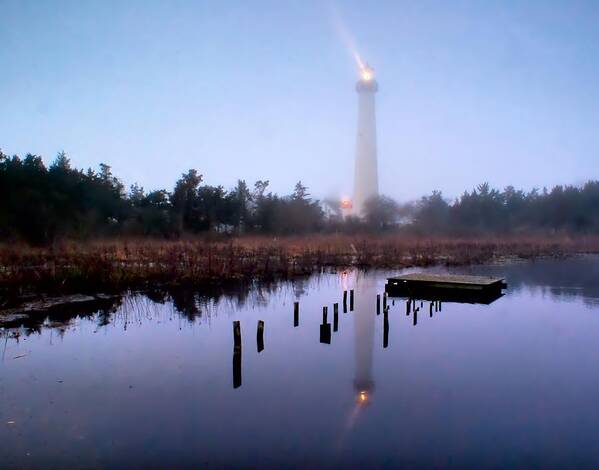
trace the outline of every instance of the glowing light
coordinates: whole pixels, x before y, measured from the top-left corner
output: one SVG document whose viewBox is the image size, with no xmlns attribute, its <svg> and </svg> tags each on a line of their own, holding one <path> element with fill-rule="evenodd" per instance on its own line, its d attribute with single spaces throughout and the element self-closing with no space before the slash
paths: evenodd
<svg viewBox="0 0 599 470">
<path fill-rule="evenodd" d="M 367 65 L 362 66 L 360 71 L 361 79 L 365 81 L 370 81 L 374 79 L 374 71 L 371 67 L 366 64 Z"/>
<path fill-rule="evenodd" d="M 341 201 L 340 207 L 343 209 L 350 209 L 353 207 L 352 202 L 349 198 L 343 198 Z"/>
<path fill-rule="evenodd" d="M 360 391 L 358 397 L 358 399 L 359 403 L 364 404 L 366 404 L 367 403 L 369 398 L 368 393 L 367 391 Z"/>
</svg>

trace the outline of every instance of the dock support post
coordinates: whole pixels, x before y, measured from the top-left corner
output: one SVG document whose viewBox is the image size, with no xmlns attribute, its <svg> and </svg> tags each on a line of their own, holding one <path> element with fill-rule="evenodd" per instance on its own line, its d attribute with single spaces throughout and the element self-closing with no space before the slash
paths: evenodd
<svg viewBox="0 0 599 470">
<path fill-rule="evenodd" d="M 380 294 L 377 294 L 376 311 L 378 316 L 380 313 L 380 309 L 381 305 L 380 298 Z"/>
<path fill-rule="evenodd" d="M 419 309 L 418 307 L 415 311 L 414 309 L 413 322 L 413 326 L 416 326 L 417 324 L 417 314 Z"/>
<path fill-rule="evenodd" d="M 325 324 L 327 323 L 328 308 L 329 307 L 325 306 L 323 308 L 323 319 L 322 323 Z"/>
<path fill-rule="evenodd" d="M 409 316 L 411 309 L 411 301 L 409 298 L 406 303 L 406 315 Z"/>
<path fill-rule="evenodd" d="M 387 293 L 385 293 L 387 292 L 383 293 L 383 309 L 384 311 L 387 307 Z"/>
<path fill-rule="evenodd" d="M 432 319 L 433 313 L 433 307 L 434 303 L 432 302 L 431 301 L 429 308 L 429 314 Z"/>
<path fill-rule="evenodd" d="M 350 291 L 350 311 L 353 311 L 354 309 L 354 291 L 352 288 Z"/>
</svg>

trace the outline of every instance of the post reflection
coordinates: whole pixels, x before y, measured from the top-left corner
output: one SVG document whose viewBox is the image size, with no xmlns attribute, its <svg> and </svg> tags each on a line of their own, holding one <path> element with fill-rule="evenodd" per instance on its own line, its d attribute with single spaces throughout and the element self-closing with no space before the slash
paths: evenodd
<svg viewBox="0 0 599 470">
<path fill-rule="evenodd" d="M 233 324 L 234 346 L 233 359 L 233 388 L 239 388 L 242 384 L 241 361 L 241 332 L 240 321 L 234 321 Z"/>
</svg>

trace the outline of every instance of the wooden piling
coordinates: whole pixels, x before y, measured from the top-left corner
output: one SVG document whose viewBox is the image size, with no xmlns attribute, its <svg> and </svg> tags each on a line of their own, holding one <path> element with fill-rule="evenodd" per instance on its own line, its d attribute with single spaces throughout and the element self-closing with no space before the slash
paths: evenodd
<svg viewBox="0 0 599 470">
<path fill-rule="evenodd" d="M 260 353 L 264 348 L 264 321 L 260 320 L 259 319 L 257 326 L 257 352 Z"/>
<path fill-rule="evenodd" d="M 409 316 L 411 309 L 411 301 L 409 298 L 406 303 L 406 315 Z"/>
<path fill-rule="evenodd" d="M 378 316 L 380 313 L 381 304 L 380 299 L 380 294 L 377 294 L 376 311 Z"/>
<path fill-rule="evenodd" d="M 353 311 L 354 309 L 354 291 L 352 288 L 350 291 L 350 311 Z"/>
<path fill-rule="evenodd" d="M 323 324 L 321 325 L 320 326 L 320 343 L 326 344 L 330 344 L 331 342 L 331 324 Z"/>
<path fill-rule="evenodd" d="M 328 323 L 327 322 L 328 307 L 324 306 L 323 309 L 323 319 L 322 323 L 324 324 Z"/>
<path fill-rule="evenodd" d="M 335 309 L 334 307 L 333 318 L 333 331 L 336 332 L 338 331 L 338 309 Z"/>
<path fill-rule="evenodd" d="M 433 313 L 433 308 L 434 304 L 435 303 L 431 302 L 429 308 L 429 314 L 432 319 Z"/>
<path fill-rule="evenodd" d="M 413 320 L 413 326 L 416 326 L 417 324 L 417 315 L 419 308 L 418 308 L 414 311 Z"/>
<path fill-rule="evenodd" d="M 299 325 L 299 302 L 294 302 L 294 327 L 298 327 Z"/>
<path fill-rule="evenodd" d="M 234 351 L 241 351 L 241 336 L 240 321 L 233 321 L 234 346 Z"/>
<path fill-rule="evenodd" d="M 241 386 L 242 382 L 241 365 L 241 338 L 240 321 L 234 321 L 233 324 L 234 344 L 233 361 L 233 388 L 237 388 Z"/>
</svg>

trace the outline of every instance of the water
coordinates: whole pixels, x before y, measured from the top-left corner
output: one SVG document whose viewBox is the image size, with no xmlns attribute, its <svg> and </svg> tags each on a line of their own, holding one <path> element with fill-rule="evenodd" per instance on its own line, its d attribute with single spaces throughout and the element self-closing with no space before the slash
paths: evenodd
<svg viewBox="0 0 599 470">
<path fill-rule="evenodd" d="M 488 305 L 446 303 L 430 317 L 428 303 L 422 306 L 415 327 L 403 300 L 390 301 L 388 344 L 384 349 L 384 314 L 376 315 L 376 294 L 382 292 L 387 272 L 324 274 L 290 283 L 257 286 L 228 293 L 154 292 L 149 296 L 131 295 L 106 301 L 101 312 L 58 311 L 41 324 L 3 330 L 0 370 L 0 462 L 2 467 L 147 467 L 184 465 L 274 467 L 398 466 L 473 467 L 596 467 L 599 463 L 599 406 L 599 257 L 463 269 L 459 272 L 506 275 L 509 287 L 505 296 Z M 333 323 L 333 302 L 340 302 L 338 330 L 331 333 L 330 344 L 321 343 L 322 306 L 328 305 L 328 322 Z M 233 322 L 240 320 L 242 339 L 240 370 L 234 378 Z M 355 311 L 343 314 L 342 290 L 355 288 Z M 256 331 L 258 319 L 265 322 L 264 349 L 258 353 Z M 293 301 L 300 300 L 299 326 L 294 327 Z"/>
</svg>

